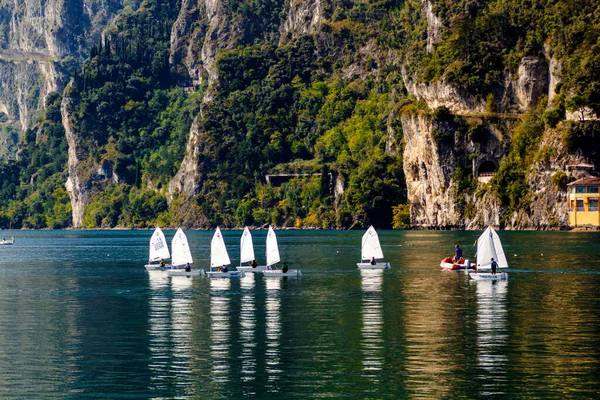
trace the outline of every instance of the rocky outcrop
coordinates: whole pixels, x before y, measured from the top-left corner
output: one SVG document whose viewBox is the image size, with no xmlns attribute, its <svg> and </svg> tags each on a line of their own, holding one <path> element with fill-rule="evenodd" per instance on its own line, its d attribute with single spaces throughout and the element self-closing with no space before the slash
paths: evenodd
<svg viewBox="0 0 600 400">
<path fill-rule="evenodd" d="M 323 22 L 322 8 L 322 4 L 321 0 L 291 0 L 286 20 L 279 30 L 281 38 L 280 43 L 285 42 L 294 37 L 303 34 L 308 34 L 316 32 Z"/>
<path fill-rule="evenodd" d="M 439 227 L 459 227 L 461 211 L 457 206 L 454 191 L 454 184 L 450 178 L 455 167 L 455 161 L 451 151 L 440 148 L 433 136 L 434 127 L 429 117 L 422 114 L 402 115 L 402 124 L 405 144 L 403 160 L 403 167 L 406 179 L 408 201 L 411 205 L 411 225 L 422 228 Z"/>
<path fill-rule="evenodd" d="M 69 175 L 66 184 L 66 188 L 70 196 L 72 209 L 73 228 L 81 228 L 83 224 L 83 219 L 85 208 L 89 202 L 90 196 L 90 184 L 82 178 L 80 170 L 80 160 L 84 158 L 86 154 L 85 150 L 80 146 L 79 141 L 70 121 L 69 115 L 70 101 L 68 96 L 64 96 L 61 105 L 61 110 L 63 126 L 65 130 L 66 138 L 69 146 L 68 155 L 68 167 Z"/>
<path fill-rule="evenodd" d="M 218 78 L 215 65 L 216 57 L 220 49 L 231 48 L 235 43 L 236 32 L 231 23 L 231 12 L 226 2 L 219 0 L 203 0 L 197 1 L 183 0 L 178 18 L 172 27 L 171 44 L 171 64 L 181 59 L 186 67 L 193 84 L 198 85 L 202 84 L 203 79 L 207 79 L 209 87 L 213 85 Z"/>
<path fill-rule="evenodd" d="M 44 105 L 47 94 L 62 89 L 69 76 L 65 76 L 62 72 L 63 67 L 80 61 L 90 47 L 99 40 L 100 34 L 110 20 L 122 7 L 122 0 L 78 0 L 70 2 L 59 0 L 40 1 L 24 0 L 11 1 L 0 0 L 0 105 L 7 109 L 10 118 L 19 121 L 23 132 L 32 125 L 38 112 Z"/>
<path fill-rule="evenodd" d="M 521 111 L 525 111 L 537 105 L 542 96 L 547 96 L 549 92 L 549 68 L 545 61 L 534 57 L 524 57 L 519 66 L 517 73 L 518 78 L 515 83 L 514 92 L 518 106 Z"/>
<path fill-rule="evenodd" d="M 186 148 L 186 153 L 177 174 L 173 177 L 169 183 L 168 190 L 168 197 L 169 201 L 179 194 L 185 195 L 183 196 L 190 198 L 197 194 L 200 187 L 200 169 L 198 164 L 201 151 L 199 119 L 201 114 L 194 120 L 191 129 L 190 134 Z"/>
<path fill-rule="evenodd" d="M 440 28 L 442 24 L 441 20 L 433 13 L 433 5 L 431 0 L 422 0 L 421 5 L 422 13 L 425 14 L 427 22 L 427 52 L 429 53 L 433 51 L 436 44 L 440 41 L 441 37 L 440 32 Z"/>
<path fill-rule="evenodd" d="M 119 178 L 114 169 L 112 161 L 104 159 L 98 162 L 89 157 L 88 147 L 83 141 L 80 133 L 75 131 L 71 120 L 71 107 L 73 107 L 72 100 L 69 96 L 64 96 L 61 105 L 62 123 L 64 128 L 68 146 L 68 178 L 65 185 L 70 197 L 72 209 L 73 228 L 81 228 L 83 225 L 85 210 L 93 196 L 102 190 L 109 183 L 119 183 Z"/>
<path fill-rule="evenodd" d="M 460 114 L 481 113 L 485 112 L 485 104 L 483 100 L 475 96 L 460 88 L 453 86 L 442 79 L 435 82 L 425 83 L 420 83 L 408 75 L 404 67 L 402 73 L 405 86 L 408 92 L 420 100 L 424 100 L 430 108 L 434 109 L 443 106 L 447 107 L 453 114 Z"/>
</svg>

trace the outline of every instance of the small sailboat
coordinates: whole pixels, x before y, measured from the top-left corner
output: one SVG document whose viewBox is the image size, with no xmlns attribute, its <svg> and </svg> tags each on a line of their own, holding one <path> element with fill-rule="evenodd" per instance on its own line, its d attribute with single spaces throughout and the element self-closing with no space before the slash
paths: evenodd
<svg viewBox="0 0 600 400">
<path fill-rule="evenodd" d="M 1 240 L 0 241 L 0 245 L 12 245 L 16 242 L 15 241 L 14 237 L 10 237 L 12 238 L 4 238 Z"/>
<path fill-rule="evenodd" d="M 277 263 L 281 262 L 277 239 L 275 232 L 270 225 L 269 228 L 266 240 L 266 268 L 262 273 L 267 277 L 290 277 L 301 276 L 301 270 L 287 268 L 287 265 L 284 261 L 284 266 L 280 269 L 274 269 Z"/>
<path fill-rule="evenodd" d="M 363 234 L 361 248 L 361 262 L 357 263 L 358 269 L 387 269 L 392 268 L 388 262 L 376 262 L 375 260 L 383 259 L 384 257 L 379 240 L 378 235 L 373 226 L 370 226 L 368 230 Z"/>
<path fill-rule="evenodd" d="M 248 227 L 245 227 L 240 240 L 240 265 L 235 269 L 247 272 L 256 272 L 265 270 L 268 267 L 264 266 L 260 266 L 256 264 L 252 236 Z M 247 265 L 241 265 L 244 263 L 250 263 Z"/>
<path fill-rule="evenodd" d="M 212 278 L 237 278 L 245 276 L 245 272 L 236 270 L 232 271 L 228 271 L 227 268 L 231 263 L 220 228 L 218 226 L 211 241 L 210 260 L 210 270 L 205 273 Z"/>
<path fill-rule="evenodd" d="M 156 228 L 150 240 L 149 253 L 149 263 L 145 266 L 146 270 L 163 270 L 170 269 L 171 265 L 166 264 L 162 265 L 162 260 L 166 260 L 170 258 L 170 255 L 166 239 L 160 227 L 156 227 Z"/>
<path fill-rule="evenodd" d="M 187 238 L 185 234 L 181 228 L 178 229 L 172 241 L 172 250 L 171 254 L 172 258 L 172 269 L 167 271 L 169 275 L 182 276 L 197 276 L 203 274 L 205 271 L 198 269 L 192 270 L 190 266 L 193 262 L 193 259 Z"/>
<path fill-rule="evenodd" d="M 499 237 L 495 230 L 490 225 L 481 235 L 477 240 L 476 272 L 469 272 L 469 278 L 476 280 L 507 280 L 508 274 L 504 272 L 491 273 L 491 264 L 493 259 L 497 264 L 498 268 L 508 268 L 508 263 Z"/>
</svg>

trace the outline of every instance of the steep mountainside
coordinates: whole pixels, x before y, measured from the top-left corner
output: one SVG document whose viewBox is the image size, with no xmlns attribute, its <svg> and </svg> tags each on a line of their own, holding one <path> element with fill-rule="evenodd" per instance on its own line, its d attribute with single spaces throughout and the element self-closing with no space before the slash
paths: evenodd
<svg viewBox="0 0 600 400">
<path fill-rule="evenodd" d="M 49 93 L 62 90 L 74 70 L 82 61 L 91 46 L 99 40 L 101 32 L 112 18 L 123 6 L 122 0 L 77 0 L 65 2 L 53 0 L 42 2 L 23 0 L 12 1 L 0 0 L 0 112 L 5 115 L 4 128 L 0 135 L 5 141 L 5 146 L 0 145 L 0 161 L 3 157 L 14 158 L 14 149 L 6 150 L 17 143 L 20 135 L 7 131 L 6 126 L 10 124 L 19 131 L 23 132 L 33 126 L 36 117 L 44 106 Z"/>
<path fill-rule="evenodd" d="M 565 166 L 580 163 L 598 164 L 598 125 L 594 118 L 600 110 L 600 5 L 578 0 L 459 0 L 198 0 L 144 0 L 136 7 L 112 3 L 82 3 L 70 8 L 49 2 L 35 12 L 0 2 L 10 19 L 0 20 L 0 34 L 7 40 L 0 45 L 0 72 L 8 77 L 0 92 L 5 154 L 15 153 L 15 119 L 26 129 L 42 103 L 55 111 L 58 98 L 47 95 L 54 90 L 61 91 L 68 75 L 73 78 L 63 94 L 60 115 L 69 158 L 49 166 L 46 156 L 60 150 L 55 112 L 46 113 L 19 147 L 21 160 L 4 166 L 10 175 L 0 190 L 0 224 L 32 227 L 57 226 L 46 208 L 35 207 L 38 198 L 64 200 L 61 184 L 67 184 L 74 227 L 173 225 L 203 227 L 275 224 L 281 226 L 345 228 L 373 224 L 381 227 L 480 228 L 491 223 L 507 228 L 559 228 L 566 223 L 565 183 L 574 177 Z M 76 62 L 89 47 L 89 58 L 75 71 Z M 97 33 L 118 12 L 101 41 Z"/>
</svg>

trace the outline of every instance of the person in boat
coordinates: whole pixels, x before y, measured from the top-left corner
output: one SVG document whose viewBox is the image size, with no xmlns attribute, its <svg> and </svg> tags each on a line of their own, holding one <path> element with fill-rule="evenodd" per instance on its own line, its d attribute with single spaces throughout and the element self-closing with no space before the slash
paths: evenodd
<svg viewBox="0 0 600 400">
<path fill-rule="evenodd" d="M 463 257 L 462 250 L 457 243 L 455 246 L 455 252 L 454 261 L 457 262 Z"/>
<path fill-rule="evenodd" d="M 491 273 L 495 275 L 496 274 L 497 266 L 498 268 L 497 262 L 493 259 L 495 258 L 491 258 Z"/>
<path fill-rule="evenodd" d="M 166 261 L 163 259 L 161 259 L 160 266 L 162 268 L 164 268 L 166 265 Z"/>
<path fill-rule="evenodd" d="M 185 270 L 186 272 L 190 272 L 191 271 L 191 267 L 189 263 L 190 262 L 186 263 Z"/>
<path fill-rule="evenodd" d="M 374 257 L 372 257 L 370 263 L 372 265 L 376 265 L 376 262 Z"/>
<path fill-rule="evenodd" d="M 218 272 L 228 272 L 228 269 L 226 265 L 221 266 L 223 267 L 219 267 Z"/>
<path fill-rule="evenodd" d="M 257 260 L 252 260 L 251 266 L 253 267 L 251 268 L 256 268 L 258 265 L 256 261 Z"/>
<path fill-rule="evenodd" d="M 283 273 L 287 273 L 288 271 L 288 266 L 286 262 L 284 262 L 281 270 L 282 270 Z"/>
</svg>

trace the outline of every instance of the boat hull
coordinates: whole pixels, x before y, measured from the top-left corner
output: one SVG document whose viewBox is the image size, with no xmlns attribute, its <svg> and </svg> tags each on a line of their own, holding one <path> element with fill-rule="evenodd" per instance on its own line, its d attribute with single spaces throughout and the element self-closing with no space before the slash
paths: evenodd
<svg viewBox="0 0 600 400">
<path fill-rule="evenodd" d="M 469 278 L 475 280 L 507 280 L 509 275 L 505 272 L 501 272 L 494 274 L 490 272 L 469 272 Z"/>
<path fill-rule="evenodd" d="M 243 271 L 230 271 L 226 272 L 212 271 L 206 271 L 205 274 L 211 278 L 240 278 L 245 276 L 245 272 Z"/>
<path fill-rule="evenodd" d="M 298 277 L 302 276 L 301 271 L 302 270 L 297 270 L 291 269 L 284 273 L 282 270 L 269 270 L 267 269 L 262 271 L 264 276 L 267 277 L 279 277 L 277 278 L 286 277 Z"/>
<path fill-rule="evenodd" d="M 379 262 L 375 264 L 372 264 L 368 262 L 366 263 L 357 263 L 357 267 L 360 269 L 389 269 L 391 268 L 390 263 L 384 262 L 386 263 L 381 263 Z"/>
<path fill-rule="evenodd" d="M 185 271 L 185 269 L 172 269 L 167 271 L 168 275 L 171 276 L 201 276 L 205 275 L 205 274 L 204 270 L 198 269 L 194 269 L 190 271 Z"/>
<path fill-rule="evenodd" d="M 0 241 L 0 245 L 13 245 L 15 241 L 14 239 L 2 239 L 4 240 Z"/>
<path fill-rule="evenodd" d="M 452 271 L 462 271 L 470 269 L 474 269 L 474 266 L 471 265 L 467 262 L 460 264 L 462 263 L 447 262 L 445 258 L 444 260 L 441 261 L 440 266 L 442 269 Z"/>
<path fill-rule="evenodd" d="M 155 270 L 162 271 L 172 270 L 172 265 L 168 264 L 163 267 L 162 267 L 158 264 L 148 264 L 144 266 L 147 271 L 157 271 Z"/>
<path fill-rule="evenodd" d="M 267 269 L 267 266 L 259 266 L 255 267 L 249 266 L 238 266 L 235 268 L 239 271 L 250 272 L 259 272 L 263 271 Z"/>
</svg>

